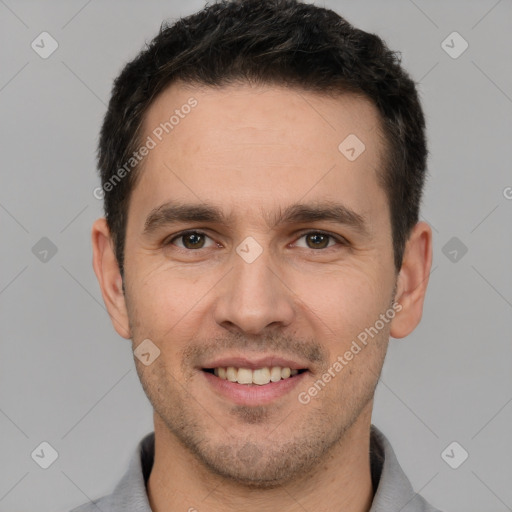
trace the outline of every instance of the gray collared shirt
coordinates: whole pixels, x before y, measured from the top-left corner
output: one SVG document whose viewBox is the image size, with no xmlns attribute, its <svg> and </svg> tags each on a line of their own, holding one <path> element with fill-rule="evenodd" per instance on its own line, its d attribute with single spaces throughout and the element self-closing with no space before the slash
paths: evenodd
<svg viewBox="0 0 512 512">
<path fill-rule="evenodd" d="M 409 481 L 399 464 L 392 447 L 387 438 L 372 424 L 370 442 L 370 456 L 373 486 L 376 490 L 370 512 L 440 512 L 425 501 L 421 496 L 415 493 Z M 114 490 L 112 494 L 74 509 L 70 512 L 151 512 L 146 489 L 146 483 L 152 468 L 154 457 L 154 431 L 144 437 L 140 442 L 130 462 L 128 469 Z"/>
</svg>

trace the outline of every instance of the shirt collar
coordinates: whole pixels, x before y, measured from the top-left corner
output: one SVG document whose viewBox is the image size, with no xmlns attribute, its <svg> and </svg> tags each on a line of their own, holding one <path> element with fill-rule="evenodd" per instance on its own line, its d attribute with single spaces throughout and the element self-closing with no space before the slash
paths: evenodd
<svg viewBox="0 0 512 512">
<path fill-rule="evenodd" d="M 402 469 L 389 442 L 382 432 L 371 424 L 370 435 L 370 457 L 373 486 L 376 490 L 373 502 L 369 512 L 440 512 L 435 510 L 419 495 L 415 493 L 408 479 Z M 134 512 L 151 512 L 146 488 L 146 484 L 154 462 L 154 432 L 150 432 L 140 441 L 130 461 L 128 469 L 116 487 L 111 495 L 98 502 L 102 510 L 108 510 L 112 512 L 123 512 L 128 509 Z"/>
</svg>

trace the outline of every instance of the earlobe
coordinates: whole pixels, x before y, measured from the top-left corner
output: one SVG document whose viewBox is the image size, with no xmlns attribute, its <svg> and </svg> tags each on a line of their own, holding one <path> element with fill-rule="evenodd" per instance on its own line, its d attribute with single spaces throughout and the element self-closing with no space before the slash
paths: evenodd
<svg viewBox="0 0 512 512">
<path fill-rule="evenodd" d="M 111 235 L 105 218 L 99 218 L 94 222 L 91 235 L 92 239 L 93 255 L 93 267 L 100 286 L 104 302 L 114 327 L 120 336 L 127 339 L 131 338 L 127 311 L 125 299 L 123 291 L 123 284 L 113 246 Z"/>
<path fill-rule="evenodd" d="M 424 300 L 428 283 L 432 261 L 432 232 L 430 226 L 424 222 L 419 222 L 414 227 L 406 244 L 402 265 L 398 277 L 395 301 L 403 307 L 392 321 L 390 335 L 395 338 L 402 338 L 410 334 L 420 322 L 422 316 Z"/>
</svg>

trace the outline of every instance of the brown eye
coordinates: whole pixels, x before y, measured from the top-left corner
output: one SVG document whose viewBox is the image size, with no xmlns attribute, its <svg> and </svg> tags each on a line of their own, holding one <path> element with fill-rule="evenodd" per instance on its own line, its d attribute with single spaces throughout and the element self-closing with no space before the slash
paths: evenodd
<svg viewBox="0 0 512 512">
<path fill-rule="evenodd" d="M 202 234 L 195 233 L 191 233 L 182 236 L 183 242 L 185 247 L 189 249 L 194 249 L 201 248 L 204 244 L 204 238 Z"/>
<path fill-rule="evenodd" d="M 327 247 L 329 243 L 330 236 L 320 233 L 310 233 L 305 235 L 309 248 L 316 249 L 322 249 Z"/>
<path fill-rule="evenodd" d="M 207 235 L 201 232 L 197 231 L 190 231 L 181 233 L 164 243 L 164 245 L 175 245 L 180 248 L 192 250 L 205 248 L 206 239 L 210 239 Z"/>
<path fill-rule="evenodd" d="M 338 245 L 342 246 L 347 245 L 343 238 L 327 233 L 319 231 L 309 231 L 301 235 L 295 244 L 301 247 L 309 249 L 327 249 L 333 246 Z M 298 244 L 298 241 L 304 239 L 305 243 Z"/>
</svg>

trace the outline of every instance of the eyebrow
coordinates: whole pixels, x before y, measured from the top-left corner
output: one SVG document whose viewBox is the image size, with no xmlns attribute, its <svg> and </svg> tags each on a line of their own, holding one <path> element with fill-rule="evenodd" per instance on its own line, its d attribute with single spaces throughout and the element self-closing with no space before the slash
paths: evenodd
<svg viewBox="0 0 512 512">
<path fill-rule="evenodd" d="M 310 203 L 298 203 L 287 206 L 284 210 L 280 207 L 276 212 L 262 211 L 262 215 L 271 230 L 279 225 L 284 224 L 305 223 L 323 221 L 329 221 L 347 226 L 364 236 L 369 236 L 369 231 L 365 217 L 342 204 L 328 201 Z M 204 203 L 184 203 L 169 201 L 152 210 L 147 217 L 144 225 L 143 234 L 148 236 L 160 228 L 172 224 L 182 222 L 205 222 L 229 225 L 233 220 L 233 215 L 227 215 L 217 206 Z"/>
</svg>

